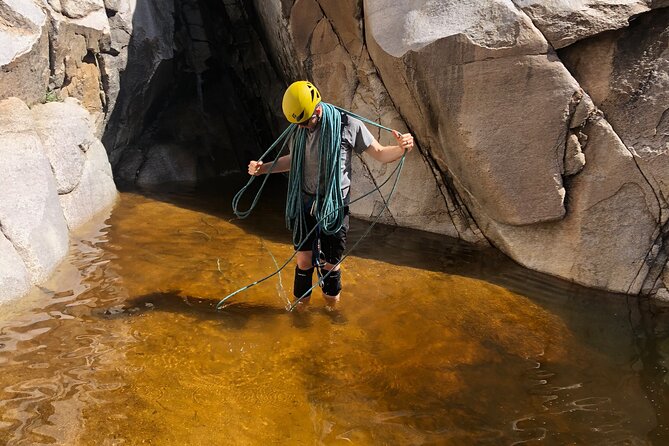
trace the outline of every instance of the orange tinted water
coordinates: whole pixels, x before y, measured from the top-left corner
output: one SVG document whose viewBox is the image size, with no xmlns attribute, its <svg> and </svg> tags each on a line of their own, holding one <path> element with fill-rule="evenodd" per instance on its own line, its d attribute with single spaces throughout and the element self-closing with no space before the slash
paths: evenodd
<svg viewBox="0 0 669 446">
<path fill-rule="evenodd" d="M 327 313 L 317 290 L 309 311 L 298 315 L 285 312 L 292 286 L 292 263 L 283 274 L 233 298 L 232 304 L 217 312 L 213 306 L 228 293 L 275 270 L 292 252 L 289 233 L 283 227 L 281 194 L 265 199 L 253 218 L 231 222 L 229 191 L 238 186 L 218 185 L 214 188 L 158 193 L 125 193 L 103 226 L 85 228 L 73 241 L 71 253 L 52 280 L 26 297 L 0 307 L 0 444 L 128 445 L 385 444 L 666 444 L 666 409 L 665 358 L 669 348 L 661 308 L 653 316 L 621 296 L 592 292 L 523 270 L 491 250 L 479 250 L 435 235 L 384 227 L 376 228 L 344 264 L 344 291 L 340 314 Z M 361 235 L 368 223 L 352 221 L 351 241 Z"/>
</svg>

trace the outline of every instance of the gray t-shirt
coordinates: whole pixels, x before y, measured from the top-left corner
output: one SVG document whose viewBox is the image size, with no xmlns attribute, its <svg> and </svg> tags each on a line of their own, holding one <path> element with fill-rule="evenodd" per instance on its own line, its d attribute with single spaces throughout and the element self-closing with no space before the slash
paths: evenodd
<svg viewBox="0 0 669 446">
<path fill-rule="evenodd" d="M 352 150 L 361 155 L 374 141 L 374 137 L 361 120 L 346 115 L 347 123 L 342 127 L 341 158 L 341 182 L 342 196 L 345 200 L 350 189 L 351 179 L 351 160 Z M 303 171 L 303 192 L 314 195 L 318 186 L 318 152 L 320 143 L 321 127 L 320 122 L 313 132 L 308 132 L 306 142 Z M 324 186 L 321 181 L 321 190 Z"/>
</svg>

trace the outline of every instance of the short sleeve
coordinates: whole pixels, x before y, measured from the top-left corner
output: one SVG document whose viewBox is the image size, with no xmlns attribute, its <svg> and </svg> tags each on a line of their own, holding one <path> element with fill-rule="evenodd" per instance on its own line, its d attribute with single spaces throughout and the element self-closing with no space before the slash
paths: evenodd
<svg viewBox="0 0 669 446">
<path fill-rule="evenodd" d="M 364 124 L 363 122 L 355 118 L 348 116 L 349 124 L 351 127 L 353 139 L 353 149 L 356 153 L 360 154 L 364 152 L 375 140 L 375 139 L 371 133 Z"/>
<path fill-rule="evenodd" d="M 293 131 L 293 133 L 289 135 L 288 140 L 286 143 L 288 147 L 288 154 L 292 155 L 294 144 L 294 138 L 295 134 Z"/>
</svg>

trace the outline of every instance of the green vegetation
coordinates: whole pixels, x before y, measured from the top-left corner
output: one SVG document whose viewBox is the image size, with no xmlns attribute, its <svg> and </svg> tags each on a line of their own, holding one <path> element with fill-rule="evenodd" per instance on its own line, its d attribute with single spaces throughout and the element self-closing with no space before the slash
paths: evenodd
<svg viewBox="0 0 669 446">
<path fill-rule="evenodd" d="M 45 96 L 42 102 L 43 103 L 54 102 L 61 101 L 61 99 L 58 94 L 58 91 L 54 90 L 49 90 L 47 89 Z"/>
</svg>

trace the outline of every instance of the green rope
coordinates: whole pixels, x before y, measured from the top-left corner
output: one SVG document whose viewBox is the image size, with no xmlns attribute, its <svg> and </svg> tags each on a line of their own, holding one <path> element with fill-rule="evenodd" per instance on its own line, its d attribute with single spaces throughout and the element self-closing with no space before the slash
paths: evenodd
<svg viewBox="0 0 669 446">
<path fill-rule="evenodd" d="M 320 140 L 321 150 L 318 151 L 318 175 L 316 200 L 311 214 L 320 222 L 322 232 L 326 234 L 333 234 L 340 230 L 343 225 L 345 216 L 343 199 L 341 191 L 341 113 L 332 105 L 325 103 L 321 103 L 322 109 Z M 292 153 L 286 204 L 286 226 L 293 231 L 293 244 L 298 245 L 300 240 L 304 239 L 307 228 L 305 220 L 304 203 L 302 191 L 304 158 L 306 150 L 306 144 L 308 129 L 300 128 L 296 133 Z"/>
<path fill-rule="evenodd" d="M 272 173 L 276 161 L 281 155 L 291 136 L 298 127 L 294 124 L 291 124 L 277 139 L 269 148 L 257 161 L 262 161 L 283 139 L 283 143 L 276 157 L 265 177 L 249 208 L 245 211 L 241 211 L 238 209 L 239 203 L 244 193 L 253 182 L 257 176 L 251 176 L 246 185 L 233 197 L 232 202 L 233 211 L 236 216 L 241 219 L 248 217 L 256 206 L 265 184 L 269 178 L 269 174 Z"/>
<path fill-rule="evenodd" d="M 341 112 L 374 126 L 392 133 L 393 129 L 384 126 L 380 124 L 358 115 L 354 113 L 336 106 L 332 106 Z"/>
<path fill-rule="evenodd" d="M 398 164 L 398 165 L 384 182 L 376 188 L 355 200 L 353 201 L 357 201 L 374 192 L 387 183 L 396 171 L 398 172 L 388 197 L 384 202 L 384 207 L 378 214 L 364 233 L 356 242 L 329 271 L 325 274 L 308 290 L 301 296 L 289 307 L 288 311 L 292 311 L 299 303 L 311 293 L 311 291 L 330 275 L 350 254 L 358 245 L 371 231 L 373 227 L 377 224 L 385 210 L 389 210 L 388 205 L 396 189 L 400 176 L 401 171 L 406 157 L 406 149 Z"/>
<path fill-rule="evenodd" d="M 352 204 L 376 192 L 388 182 L 396 174 L 393 188 L 384 203 L 384 207 L 375 218 L 375 219 L 368 229 L 358 242 L 351 248 L 348 251 L 342 259 L 347 257 L 365 236 L 370 232 L 372 227 L 377 223 L 383 213 L 388 207 L 386 203 L 390 202 L 401 173 L 401 169 L 406 155 L 406 151 L 397 166 L 390 174 L 386 180 L 370 191 L 353 200 L 348 204 Z M 307 233 L 304 239 L 300 242 L 292 255 L 276 270 L 272 273 L 237 290 L 220 300 L 216 307 L 217 310 L 221 308 L 225 302 L 234 296 L 244 291 L 269 279 L 280 272 L 289 264 L 311 235 L 316 230 L 317 224 Z M 306 295 L 299 297 L 299 300 L 303 299 Z M 319 284 L 317 283 L 311 289 L 315 288 Z M 292 311 L 293 307 L 292 305 L 288 311 Z M 329 276 L 329 272 L 324 276 Z"/>
<path fill-rule="evenodd" d="M 281 267 L 271 274 L 239 289 L 220 300 L 216 306 L 218 310 L 231 297 L 272 277 L 281 271 L 293 258 L 309 237 L 319 226 L 324 233 L 333 234 L 340 230 L 344 223 L 345 205 L 341 192 L 341 113 L 345 113 L 369 124 L 391 132 L 391 129 L 348 111 L 321 101 L 323 113 L 321 119 L 320 149 L 318 155 L 318 172 L 317 191 L 323 191 L 323 198 L 318 192 L 312 210 L 318 223 L 308 232 L 304 216 L 304 202 L 302 194 L 304 156 L 308 129 L 300 128 L 293 124 L 288 127 L 261 157 L 260 161 L 285 138 L 283 145 L 275 160 L 279 158 L 291 136 L 293 140 L 293 146 L 286 204 L 286 226 L 293 231 L 293 243 L 297 248 Z M 406 150 L 396 167 L 383 183 L 349 203 L 354 203 L 377 191 L 397 173 L 391 192 L 384 202 L 384 206 L 366 232 L 335 266 L 339 265 L 371 230 L 381 217 L 394 193 L 398 182 L 406 155 Z M 248 211 L 238 211 L 239 200 L 256 177 L 252 176 L 248 183 L 233 197 L 233 212 L 240 218 L 246 218 L 256 205 L 266 181 L 275 164 L 272 164 Z M 302 296 L 290 307 L 290 312 L 319 282 Z M 321 280 L 331 274 L 330 270 Z"/>
</svg>

